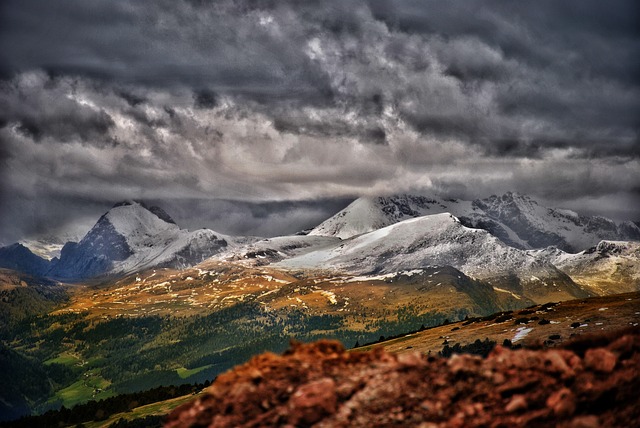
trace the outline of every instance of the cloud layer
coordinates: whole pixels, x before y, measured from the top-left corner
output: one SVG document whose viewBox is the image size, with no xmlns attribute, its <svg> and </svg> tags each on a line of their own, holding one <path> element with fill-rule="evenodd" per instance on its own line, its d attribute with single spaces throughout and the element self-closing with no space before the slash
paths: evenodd
<svg viewBox="0 0 640 428">
<path fill-rule="evenodd" d="M 632 219 L 640 218 L 640 120 L 638 5 L 632 1 L 544 1 L 529 5 L 497 1 L 358 1 L 350 2 L 246 1 L 160 1 L 155 3 L 66 0 L 54 3 L 25 0 L 9 1 L 0 6 L 0 175 L 1 179 L 0 240 L 12 240 L 104 211 L 113 202 L 127 198 L 182 201 L 190 207 L 206 207 L 213 200 L 240 201 L 212 211 L 229 213 L 224 219 L 198 211 L 204 226 L 227 228 L 235 233 L 275 230 L 286 232 L 285 222 L 294 231 L 330 212 L 351 196 L 397 192 L 438 192 L 474 198 L 509 190 L 525 192 L 557 205 Z M 249 220 L 259 204 L 281 213 L 258 227 Z M 235 216 L 247 226 L 228 223 Z M 277 209 L 269 201 L 282 201 Z"/>
</svg>

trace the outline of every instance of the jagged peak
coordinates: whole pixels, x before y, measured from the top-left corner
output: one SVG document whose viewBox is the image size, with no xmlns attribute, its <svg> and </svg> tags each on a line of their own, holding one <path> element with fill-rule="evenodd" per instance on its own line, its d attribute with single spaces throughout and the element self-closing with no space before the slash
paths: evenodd
<svg viewBox="0 0 640 428">
<path fill-rule="evenodd" d="M 173 224 L 175 225 L 176 223 L 163 209 L 157 206 L 151 206 L 151 207 L 147 209 L 154 214 L 162 220 L 168 223 Z"/>
<path fill-rule="evenodd" d="M 510 202 L 515 203 L 522 202 L 539 205 L 537 201 L 528 195 L 515 191 L 509 191 L 501 195 L 492 195 L 484 200 L 489 201 L 493 201 Z"/>
<path fill-rule="evenodd" d="M 5 246 L 0 248 L 5 248 L 11 250 L 25 248 L 23 249 L 27 249 L 27 247 L 22 244 L 18 242 Z"/>
<path fill-rule="evenodd" d="M 382 201 L 387 200 L 387 201 L 398 200 L 423 201 L 435 201 L 439 199 L 435 195 L 418 193 L 414 194 L 406 193 L 400 193 L 396 194 L 383 195 L 379 196 L 375 199 Z"/>
<path fill-rule="evenodd" d="M 0 253 L 5 253 L 5 254 L 9 253 L 18 254 L 22 257 L 35 257 L 39 259 L 45 260 L 45 259 L 36 254 L 28 247 L 19 242 L 17 242 L 6 246 L 0 247 Z"/>
<path fill-rule="evenodd" d="M 133 200 L 124 200 L 122 201 L 118 202 L 113 205 L 111 209 L 116 208 L 124 206 L 131 206 L 139 203 Z"/>
<path fill-rule="evenodd" d="M 112 209 L 121 207 L 132 206 L 140 206 L 153 214 L 160 219 L 168 223 L 176 225 L 176 223 L 168 213 L 158 206 L 155 205 L 151 206 L 147 205 L 144 201 L 130 200 L 124 200 L 113 205 Z"/>
<path fill-rule="evenodd" d="M 635 248 L 638 248 L 639 244 L 634 242 L 626 241 L 602 240 L 594 247 L 585 252 L 597 252 L 601 254 L 618 254 L 623 253 L 627 251 L 631 251 Z"/>
</svg>

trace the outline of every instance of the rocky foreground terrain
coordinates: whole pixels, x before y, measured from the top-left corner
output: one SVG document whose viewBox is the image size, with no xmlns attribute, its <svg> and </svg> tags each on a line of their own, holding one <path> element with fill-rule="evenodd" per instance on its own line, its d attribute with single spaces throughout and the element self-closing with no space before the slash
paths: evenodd
<svg viewBox="0 0 640 428">
<path fill-rule="evenodd" d="M 282 356 L 268 353 L 255 357 L 249 362 L 221 375 L 203 396 L 174 410 L 167 419 L 165 427 L 255 427 L 278 426 L 353 427 L 413 426 L 422 427 L 478 427 L 551 426 L 583 428 L 600 427 L 640 427 L 640 330 L 636 328 L 597 336 L 583 336 L 558 348 L 511 350 L 498 345 L 486 359 L 469 355 L 456 355 L 447 359 L 415 353 L 390 354 L 379 348 L 368 352 L 347 352 L 339 342 L 323 341 L 310 344 L 295 344 Z"/>
</svg>

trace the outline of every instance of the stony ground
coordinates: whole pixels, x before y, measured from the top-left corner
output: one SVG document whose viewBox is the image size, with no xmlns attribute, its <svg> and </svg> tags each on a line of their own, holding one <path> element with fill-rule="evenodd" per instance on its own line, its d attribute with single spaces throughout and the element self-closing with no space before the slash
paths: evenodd
<svg viewBox="0 0 640 428">
<path fill-rule="evenodd" d="M 338 342 L 322 341 L 311 344 L 296 344 L 282 356 L 267 353 L 253 358 L 250 362 L 220 376 L 204 396 L 173 411 L 167 419 L 166 427 L 264 427 L 271 426 L 294 427 L 385 427 L 389 426 L 446 427 L 626 427 L 640 427 L 640 330 L 636 328 L 611 334 L 584 337 L 555 349 L 512 351 L 499 346 L 485 359 L 468 355 L 454 356 L 449 359 L 429 357 L 417 352 L 390 354 L 381 349 L 365 352 L 347 352 Z"/>
</svg>

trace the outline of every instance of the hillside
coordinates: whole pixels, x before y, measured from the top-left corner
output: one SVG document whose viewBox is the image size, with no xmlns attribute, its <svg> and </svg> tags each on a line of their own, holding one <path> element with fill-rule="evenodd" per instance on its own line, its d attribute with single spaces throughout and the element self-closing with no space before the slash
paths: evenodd
<svg viewBox="0 0 640 428">
<path fill-rule="evenodd" d="M 640 242 L 618 241 L 602 241 L 595 246 L 576 254 L 570 254 L 553 247 L 533 252 L 536 256 L 544 258 L 568 275 L 577 283 L 593 293 L 601 295 L 629 292 L 640 290 Z"/>
<path fill-rule="evenodd" d="M 330 337 L 350 344 L 370 342 L 379 338 L 470 316 L 479 316 L 532 304 L 530 300 L 514 298 L 510 293 L 497 292 L 489 285 L 469 278 L 453 268 L 431 268 L 420 271 L 394 274 L 384 278 L 296 276 L 267 267 L 249 267 L 227 263 L 206 262 L 187 270 L 159 269 L 142 272 L 107 285 L 74 287 L 69 289 L 69 301 L 51 312 L 29 318 L 3 333 L 1 339 L 22 355 L 39 363 L 62 365 L 71 377 L 64 377 L 53 391 L 43 390 L 33 399 L 31 408 L 38 412 L 138 390 L 186 382 L 203 382 L 265 350 L 283 352 L 291 337 L 307 341 Z M 0 399 L 10 392 L 0 385 Z"/>
<path fill-rule="evenodd" d="M 550 304 L 538 305 L 522 310 L 494 314 L 480 318 L 471 318 L 467 320 L 425 329 L 409 334 L 404 334 L 397 338 L 353 349 L 352 353 L 372 350 L 389 352 L 393 355 L 419 352 L 423 355 L 434 357 L 445 351 L 462 352 L 488 351 L 497 344 L 503 344 L 506 338 L 515 346 L 523 346 L 529 349 L 567 347 L 571 348 L 576 339 L 588 339 L 594 334 L 611 334 L 638 324 L 640 317 L 637 306 L 640 302 L 640 292 L 616 296 L 598 297 Z M 123 413 L 109 411 L 109 419 L 91 421 L 92 417 L 90 413 L 85 412 L 81 414 L 59 413 L 48 417 L 77 422 L 82 421 L 86 427 L 106 427 L 122 419 L 127 420 L 142 419 L 136 423 L 157 424 L 160 417 L 180 405 L 197 398 L 192 395 L 152 403 L 145 398 L 145 405 Z M 126 407 L 128 395 L 109 399 L 109 405 L 124 402 Z M 30 426 L 27 420 L 23 424 L 15 423 L 6 426 Z M 45 419 L 31 419 L 32 422 Z M 400 360 L 405 357 L 396 357 Z"/>
<path fill-rule="evenodd" d="M 640 326 L 640 292 L 636 292 L 603 297 L 597 297 L 536 305 L 523 309 L 499 313 L 486 317 L 472 317 L 467 320 L 455 322 L 423 331 L 404 335 L 400 337 L 359 348 L 365 350 L 380 348 L 392 353 L 405 352 L 411 350 L 434 355 L 442 351 L 445 341 L 452 347 L 457 344 L 461 346 L 471 345 L 477 340 L 488 340 L 502 345 L 506 339 L 514 344 L 535 348 L 542 346 L 555 347 L 577 337 L 593 334 L 609 333 L 628 328 L 634 328 Z"/>
<path fill-rule="evenodd" d="M 48 313 L 58 305 L 68 300 L 68 291 L 60 284 L 54 281 L 40 277 L 36 277 L 12 270 L 6 269 L 0 269 L 0 332 L 5 332 L 8 328 L 12 328 L 16 323 L 32 316 Z"/>
</svg>

